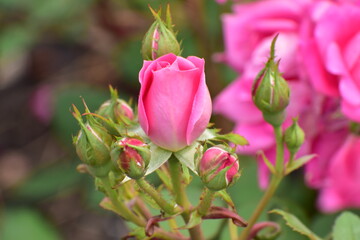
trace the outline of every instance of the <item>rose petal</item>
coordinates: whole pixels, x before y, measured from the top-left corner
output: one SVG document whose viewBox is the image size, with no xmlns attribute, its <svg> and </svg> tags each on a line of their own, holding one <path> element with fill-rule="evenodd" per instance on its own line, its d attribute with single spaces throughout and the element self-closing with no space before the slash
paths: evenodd
<svg viewBox="0 0 360 240">
<path fill-rule="evenodd" d="M 198 83 L 197 90 L 194 97 L 190 116 L 187 127 L 186 134 L 186 141 L 189 146 L 195 139 L 199 137 L 206 128 L 211 116 L 212 109 L 211 98 L 208 90 L 206 84 L 205 80 L 204 67 L 205 61 L 196 57 L 188 57 L 188 60 L 194 64 L 199 70 L 198 70 L 201 74 L 200 79 Z"/>
<path fill-rule="evenodd" d="M 188 122 L 195 93 L 198 84 L 195 80 L 200 78 L 200 73 L 198 69 L 183 71 L 175 71 L 172 69 L 164 68 L 153 73 L 154 75 L 154 80 L 149 91 L 143 98 L 145 109 L 150 109 L 151 111 L 146 112 L 150 128 L 149 129 L 148 134 L 155 144 L 170 150 L 178 150 L 186 145 L 185 138 L 186 140 L 186 126 Z M 179 99 L 179 91 L 183 95 Z"/>
</svg>

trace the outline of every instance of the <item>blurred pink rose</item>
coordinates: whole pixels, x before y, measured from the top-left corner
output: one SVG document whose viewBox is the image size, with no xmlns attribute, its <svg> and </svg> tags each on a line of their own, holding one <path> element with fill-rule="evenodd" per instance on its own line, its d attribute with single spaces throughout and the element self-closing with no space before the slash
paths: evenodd
<svg viewBox="0 0 360 240">
<path fill-rule="evenodd" d="M 313 5 L 309 22 L 304 24 L 303 33 L 302 49 L 304 64 L 312 83 L 317 90 L 329 96 L 336 97 L 340 96 L 342 100 L 342 110 L 345 115 L 351 119 L 356 121 L 360 121 L 360 24 L 360 5 L 358 1 L 340 1 L 338 3 L 327 1 L 319 1 Z"/>
<path fill-rule="evenodd" d="M 53 94 L 53 90 L 51 86 L 49 85 L 42 85 L 37 88 L 32 94 L 31 98 L 29 102 L 32 113 L 43 123 L 46 124 L 50 124 L 51 121 L 53 116 L 53 107 L 54 103 Z"/>
<path fill-rule="evenodd" d="M 308 185 L 314 188 L 322 188 L 328 176 L 328 169 L 331 163 L 332 157 L 343 143 L 348 135 L 348 121 L 339 113 L 340 109 L 340 105 L 338 100 L 332 98 L 321 96 L 319 93 L 314 99 L 312 107 L 307 114 L 300 116 L 306 121 L 304 124 L 309 144 L 309 153 L 317 153 L 317 157 L 310 161 L 305 168 L 305 178 Z"/>
<path fill-rule="evenodd" d="M 211 112 L 211 100 L 209 92 L 205 82 L 204 65 L 204 60 L 196 57 L 183 58 L 172 54 L 167 54 L 153 61 L 145 61 L 139 74 L 139 78 L 141 85 L 138 108 L 139 114 L 139 121 L 142 128 L 153 142 L 163 148 L 172 151 L 177 151 L 189 145 L 201 135 L 206 128 L 210 118 Z"/>
<path fill-rule="evenodd" d="M 344 160 L 347 151 L 357 154 L 355 145 L 360 149 L 360 142 L 349 135 L 348 121 L 341 112 L 351 119 L 360 121 L 360 1 L 355 0 L 319 1 L 264 0 L 235 6 L 234 13 L 223 16 L 225 52 L 222 56 L 217 55 L 218 59 L 222 59 L 242 75 L 215 98 L 214 111 L 224 115 L 235 122 L 235 131 L 249 140 L 250 145 L 238 148 L 238 153 L 253 154 L 262 149 L 271 162 L 275 162 L 275 142 L 272 127 L 263 120 L 261 113 L 253 104 L 251 94 L 252 82 L 269 55 L 270 42 L 276 33 L 280 34 L 276 46 L 276 54 L 280 60 L 280 69 L 291 88 L 291 98 L 284 126 L 290 125 L 290 118 L 299 116 L 300 124 L 306 134 L 306 140 L 297 155 L 313 153 L 318 155 L 305 166 L 305 177 L 308 185 L 321 191 L 319 206 L 323 211 L 333 211 L 348 207 L 360 207 L 359 179 L 358 164 L 352 163 L 356 169 L 349 169 L 349 162 L 355 161 L 355 157 Z M 260 187 L 267 187 L 270 174 L 262 159 L 258 157 Z M 357 184 L 346 188 L 346 194 L 341 189 L 342 185 L 352 181 Z M 338 168 L 341 173 L 336 173 Z"/>
<path fill-rule="evenodd" d="M 340 210 L 344 208 L 353 207 L 360 207 L 360 136 L 354 135 L 349 135 L 346 140 L 333 157 L 329 168 L 328 177 L 324 187 L 321 191 L 318 204 L 320 209 L 326 212 L 332 212 Z"/>
<path fill-rule="evenodd" d="M 276 45 L 276 55 L 282 59 L 280 66 L 280 70 L 284 73 L 285 78 L 298 76 L 298 61 L 297 57 L 298 39 L 298 34 L 300 26 L 308 1 L 306 0 L 273 0 L 269 1 L 262 1 L 240 4 L 234 6 L 234 13 L 224 15 L 222 19 L 223 20 L 224 42 L 225 47 L 224 60 L 237 71 L 242 72 L 247 68 L 249 70 L 248 64 L 253 69 L 255 74 L 262 68 L 269 55 L 269 46 L 275 34 L 279 33 L 279 37 Z"/>
<path fill-rule="evenodd" d="M 338 149 L 342 144 L 348 134 L 347 129 L 343 128 L 336 131 L 322 132 L 317 137 L 313 139 L 311 148 L 311 152 L 316 153 L 317 157 L 308 163 L 305 168 L 305 178 L 308 185 L 314 188 L 322 188 L 328 176 L 328 170 L 331 163 L 331 159 Z"/>
</svg>

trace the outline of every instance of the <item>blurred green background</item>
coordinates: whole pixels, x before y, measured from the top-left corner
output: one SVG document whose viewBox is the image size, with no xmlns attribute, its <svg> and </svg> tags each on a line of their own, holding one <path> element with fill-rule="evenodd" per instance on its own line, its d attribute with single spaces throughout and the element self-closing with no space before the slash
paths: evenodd
<svg viewBox="0 0 360 240">
<path fill-rule="evenodd" d="M 125 0 L 0 0 L 0 184 L 0 240 L 32 240 L 75 239 L 79 240 L 116 239 L 128 233 L 125 224 L 117 217 L 101 209 L 98 204 L 102 197 L 101 193 L 95 191 L 93 181 L 89 176 L 78 173 L 75 169 L 79 161 L 72 146 L 71 137 L 76 134 L 78 127 L 69 110 L 72 103 L 80 107 L 82 96 L 93 111 L 109 97 L 108 84 L 118 89 L 122 98 L 136 100 L 139 89 L 138 72 L 142 65 L 140 50 L 142 37 L 153 21 L 148 4 L 155 9 L 170 3 L 174 22 L 178 31 L 178 39 L 182 40 L 183 56 L 196 55 L 206 59 L 207 82 L 213 97 L 237 76 L 229 67 L 212 62 L 212 55 L 223 50 L 220 15 L 230 10 L 230 4 L 218 5 L 214 0 L 169 0 L 165 1 Z M 297 172 L 284 183 L 271 205 L 290 210 L 322 236 L 328 232 L 335 216 L 318 214 L 314 208 L 315 193 L 304 186 L 301 172 Z M 256 162 L 245 157 L 242 161 L 243 177 L 230 190 L 241 216 L 248 218 L 261 195 L 256 178 Z M 214 116 L 212 120 L 225 132 L 231 130 L 232 124 L 219 116 Z M 304 239 L 284 226 L 285 233 L 281 239 Z M 200 183 L 195 183 L 189 190 L 194 201 L 198 200 Z M 218 221 L 208 221 L 209 226 L 218 225 Z M 218 237 L 227 240 L 226 234 Z"/>
</svg>

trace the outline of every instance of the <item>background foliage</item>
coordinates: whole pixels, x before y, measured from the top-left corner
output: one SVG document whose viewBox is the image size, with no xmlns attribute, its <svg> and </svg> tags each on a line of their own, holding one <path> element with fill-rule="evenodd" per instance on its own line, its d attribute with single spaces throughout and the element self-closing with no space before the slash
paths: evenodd
<svg viewBox="0 0 360 240">
<path fill-rule="evenodd" d="M 102 197 L 101 193 L 95 191 L 91 178 L 77 173 L 75 169 L 79 161 L 71 144 L 71 136 L 76 134 L 78 127 L 69 110 L 72 103 L 81 106 L 81 97 L 85 99 L 90 109 L 94 110 L 109 97 L 107 89 L 109 84 L 117 88 L 122 98 L 136 100 L 139 88 L 137 75 L 142 63 L 140 49 L 142 37 L 153 20 L 148 8 L 148 3 L 156 9 L 170 2 L 179 40 L 182 40 L 183 56 L 196 55 L 206 59 L 208 84 L 213 97 L 236 76 L 228 67 L 212 62 L 212 55 L 222 50 L 222 42 L 220 14 L 229 10 L 230 5 L 217 5 L 215 1 L 155 0 L 80 0 L 76 1 L 64 0 L 0 0 L 0 120 L 0 239 L 7 240 L 19 239 L 38 240 L 75 239 L 117 239 L 128 231 L 122 220 L 99 208 L 98 204 Z M 338 214 L 324 215 L 317 211 L 315 205 L 316 192 L 305 187 L 301 170 L 292 175 L 284 182 L 270 206 L 286 210 L 294 214 L 321 237 L 328 233 Z M 230 190 L 240 215 L 248 219 L 261 195 L 256 178 L 257 167 L 254 159 L 241 156 L 242 177 Z M 281 217 L 271 213 L 270 218 L 281 222 L 283 229 L 282 239 L 306 239 L 286 226 Z M 214 116 L 212 121 L 226 132 L 232 128 L 232 124 L 219 116 Z M 188 190 L 193 202 L 198 200 L 201 183 L 196 181 Z M 207 221 L 208 229 L 217 229 L 221 227 L 221 221 Z M 226 233 L 222 233 L 221 239 L 227 239 Z M 216 231 L 209 231 L 212 236 Z"/>
</svg>

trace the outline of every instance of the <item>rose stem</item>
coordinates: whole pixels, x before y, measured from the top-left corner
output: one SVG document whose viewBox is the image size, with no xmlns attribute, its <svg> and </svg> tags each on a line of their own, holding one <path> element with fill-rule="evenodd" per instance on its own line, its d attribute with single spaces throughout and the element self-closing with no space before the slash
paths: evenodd
<svg viewBox="0 0 360 240">
<path fill-rule="evenodd" d="M 116 190 L 112 189 L 109 178 L 108 177 L 104 177 L 100 179 L 102 182 L 108 197 L 109 197 L 112 203 L 117 210 L 117 211 L 122 213 L 125 219 L 132 222 L 141 227 L 145 227 L 146 226 L 146 222 L 133 213 L 124 203 L 125 202 L 119 201 L 119 200 L 117 196 Z"/>
<path fill-rule="evenodd" d="M 248 236 L 250 233 L 251 229 L 254 225 L 263 211 L 274 194 L 282 179 L 284 175 L 283 171 L 284 165 L 284 149 L 282 133 L 281 126 L 277 127 L 274 127 L 275 134 L 276 140 L 276 170 L 274 175 L 273 175 L 270 183 L 262 198 L 256 208 L 248 223 L 248 225 L 241 233 L 239 240 L 247 240 Z"/>
<path fill-rule="evenodd" d="M 164 199 L 162 197 L 156 189 L 151 185 L 143 178 L 141 178 L 137 180 L 136 181 L 140 188 L 148 194 L 162 209 L 162 210 L 170 215 L 171 215 L 175 214 L 178 209 L 176 209 L 176 205 L 168 202 Z"/>
<path fill-rule="evenodd" d="M 215 194 L 215 192 L 206 188 L 205 187 L 204 192 L 205 194 L 198 207 L 197 210 L 200 215 L 201 216 L 205 216 L 208 211 L 210 207 Z"/>
<path fill-rule="evenodd" d="M 173 154 L 168 161 L 169 165 L 171 180 L 172 180 L 173 188 L 175 196 L 176 203 L 183 208 L 183 213 L 181 214 L 185 222 L 188 223 L 190 216 L 191 204 L 188 199 L 185 190 L 185 186 L 183 182 L 182 181 L 182 169 L 181 164 L 178 160 Z M 201 228 L 201 224 L 189 229 L 189 232 L 192 240 L 204 240 L 204 237 Z"/>
</svg>

